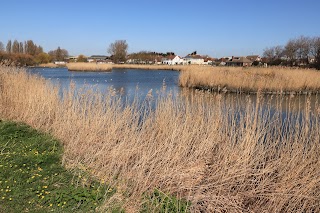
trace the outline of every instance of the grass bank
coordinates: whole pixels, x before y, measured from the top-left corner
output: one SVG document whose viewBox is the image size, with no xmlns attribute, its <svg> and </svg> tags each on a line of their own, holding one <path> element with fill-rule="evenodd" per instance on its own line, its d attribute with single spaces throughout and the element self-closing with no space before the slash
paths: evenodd
<svg viewBox="0 0 320 213">
<path fill-rule="evenodd" d="M 317 103 L 311 107 L 310 100 L 306 100 L 304 109 L 289 104 L 286 110 L 285 119 L 282 109 L 282 100 L 278 100 L 278 107 L 272 109 L 269 103 L 258 94 L 255 101 L 248 95 L 245 106 L 237 106 L 237 95 L 234 102 L 225 102 L 221 94 L 211 94 L 199 93 L 195 96 L 182 95 L 175 98 L 166 94 L 156 102 L 157 108 L 152 110 L 148 107 L 152 97 L 147 97 L 142 107 L 136 103 L 122 105 L 121 97 L 110 94 L 87 93 L 79 94 L 70 86 L 61 99 L 57 88 L 41 78 L 28 75 L 24 70 L 0 67 L 0 118 L 25 122 L 35 128 L 52 134 L 62 142 L 64 149 L 63 162 L 70 167 L 79 167 L 84 166 L 91 175 L 96 176 L 118 190 L 101 206 L 106 208 L 113 203 L 121 202 L 128 211 L 138 211 L 144 207 L 148 209 L 150 202 L 140 198 L 148 197 L 156 203 L 165 203 L 169 200 L 170 206 L 180 207 L 169 194 L 179 199 L 188 200 L 191 204 L 190 210 L 208 212 L 320 212 L 320 174 L 318 169 L 320 165 L 320 108 Z"/>
<path fill-rule="evenodd" d="M 184 72 L 180 72 L 179 82 L 180 86 L 184 87 L 202 89 L 222 92 L 247 93 L 255 93 L 258 91 L 269 94 L 293 94 L 320 93 L 320 72 L 313 70 L 272 67 L 273 68 L 258 68 L 252 67 L 248 68 L 232 67 L 193 67 L 192 69 L 188 68 L 184 69 Z"/>
<path fill-rule="evenodd" d="M 116 191 L 105 184 L 101 184 L 93 179 L 87 174 L 81 171 L 76 172 L 69 171 L 64 168 L 61 161 L 62 153 L 62 147 L 58 141 L 47 135 L 38 132 L 24 125 L 0 121 L 0 212 L 48 212 L 52 211 L 59 212 L 93 212 L 108 197 L 110 197 Z"/>
</svg>

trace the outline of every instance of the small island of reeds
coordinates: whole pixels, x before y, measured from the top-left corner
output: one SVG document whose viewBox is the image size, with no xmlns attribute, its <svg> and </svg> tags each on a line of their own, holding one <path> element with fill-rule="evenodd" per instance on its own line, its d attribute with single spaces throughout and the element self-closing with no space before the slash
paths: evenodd
<svg viewBox="0 0 320 213">
<path fill-rule="evenodd" d="M 299 69 L 275 67 L 266 68 L 252 67 L 248 67 L 244 68 L 240 67 L 207 67 L 199 66 L 190 68 L 182 69 L 179 79 L 179 83 L 181 87 L 185 87 L 212 91 L 238 93 L 256 93 L 258 92 L 268 94 L 316 94 L 320 92 L 320 72 L 315 70 Z"/>
</svg>

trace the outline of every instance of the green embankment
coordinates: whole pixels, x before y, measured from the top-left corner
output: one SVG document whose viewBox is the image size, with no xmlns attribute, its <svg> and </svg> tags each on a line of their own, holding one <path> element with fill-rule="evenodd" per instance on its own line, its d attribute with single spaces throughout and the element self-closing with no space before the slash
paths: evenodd
<svg viewBox="0 0 320 213">
<path fill-rule="evenodd" d="M 99 211 L 99 207 L 103 202 L 114 194 L 115 190 L 105 184 L 101 184 L 85 172 L 78 170 L 71 171 L 64 168 L 61 161 L 63 149 L 59 142 L 50 136 L 39 132 L 23 124 L 19 124 L 11 122 L 5 122 L 0 120 L 0 212 L 94 212 Z M 179 200 L 172 196 L 166 194 L 155 189 L 152 194 L 146 195 L 142 198 L 144 201 L 139 212 L 188 212 L 188 209 L 191 204 L 183 200 Z M 116 205 L 110 212 L 125 212 L 122 208 Z"/>
<path fill-rule="evenodd" d="M 108 186 L 97 182 L 81 171 L 69 171 L 64 168 L 61 163 L 62 147 L 58 141 L 47 135 L 38 132 L 25 125 L 8 122 L 0 122 L 0 212 L 47 212 L 51 211 L 60 212 L 88 212 L 95 211 L 98 205 L 102 203 L 104 199 L 114 193 L 114 189 L 108 188 Z"/>
</svg>

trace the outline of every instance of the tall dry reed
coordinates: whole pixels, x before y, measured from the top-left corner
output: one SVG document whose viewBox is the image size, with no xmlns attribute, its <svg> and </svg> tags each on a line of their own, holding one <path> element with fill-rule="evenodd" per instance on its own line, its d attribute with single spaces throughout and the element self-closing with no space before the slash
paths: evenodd
<svg viewBox="0 0 320 213">
<path fill-rule="evenodd" d="M 113 69 L 138 69 L 157 70 L 180 70 L 184 67 L 183 66 L 179 66 L 159 65 L 144 65 L 126 64 L 103 64 L 78 62 L 76 63 L 67 63 L 66 65 L 69 71 L 110 71 Z"/>
<path fill-rule="evenodd" d="M 110 64 L 92 63 L 79 62 L 77 63 L 67 63 L 66 65 L 68 69 L 68 70 L 73 71 L 111 71 L 112 69 L 112 65 Z"/>
<path fill-rule="evenodd" d="M 256 68 L 252 67 L 248 68 L 234 67 L 203 67 L 197 66 L 199 67 L 187 68 L 181 73 L 179 81 L 182 87 L 199 88 L 204 88 L 221 89 L 225 88 L 230 91 L 255 92 L 259 90 L 266 92 L 303 92 L 307 91 L 312 92 L 320 92 L 320 72 L 313 70 L 300 69 L 282 68 L 277 67 L 267 68 Z"/>
<path fill-rule="evenodd" d="M 50 133 L 61 140 L 65 147 L 64 161 L 67 166 L 80 167 L 117 187 L 117 196 L 123 199 L 124 204 L 129 211 L 137 211 L 141 203 L 142 193 L 151 191 L 155 188 L 192 201 L 191 211 L 199 212 L 320 212 L 320 149 L 319 145 L 320 137 L 319 125 L 320 109 L 318 105 L 311 111 L 311 103 L 307 100 L 304 109 L 296 113 L 289 104 L 287 110 L 287 117 L 283 117 L 281 109 L 283 102 L 279 101 L 277 109 L 271 109 L 271 104 L 259 96 L 255 99 L 247 97 L 245 107 L 238 105 L 238 96 L 233 97 L 234 102 L 227 102 L 224 96 L 199 93 L 194 96 L 184 95 L 174 98 L 167 94 L 157 101 L 156 108 L 149 108 L 149 103 L 152 99 L 151 92 L 142 103 L 128 103 L 124 105 L 120 97 L 111 92 L 104 96 L 90 91 L 78 94 L 71 85 L 62 98 L 58 96 L 58 89 L 42 78 L 28 75 L 24 70 L 0 67 L 0 118 L 25 122 L 34 127 Z"/>
</svg>

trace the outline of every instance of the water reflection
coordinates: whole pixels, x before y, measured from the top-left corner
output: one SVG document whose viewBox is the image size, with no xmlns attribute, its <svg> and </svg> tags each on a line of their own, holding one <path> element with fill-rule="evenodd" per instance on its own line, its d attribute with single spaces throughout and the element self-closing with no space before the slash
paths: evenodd
<svg viewBox="0 0 320 213">
<path fill-rule="evenodd" d="M 263 111 L 269 111 L 273 114 L 277 111 L 281 111 L 283 117 L 291 113 L 301 113 L 309 110 L 312 112 L 318 110 L 319 96 L 315 95 L 308 96 L 304 95 L 290 96 L 264 95 L 228 94 L 220 94 L 208 92 L 204 92 L 190 89 L 182 89 L 178 87 L 179 72 L 175 71 L 124 69 L 115 69 L 110 72 L 71 72 L 64 68 L 30 68 L 27 72 L 40 75 L 56 84 L 60 85 L 60 94 L 62 95 L 64 90 L 68 90 L 72 81 L 76 91 L 87 92 L 87 91 L 96 92 L 100 92 L 107 95 L 110 91 L 123 97 L 124 102 L 132 102 L 137 96 L 142 102 L 146 100 L 152 107 L 156 106 L 156 101 L 160 94 L 164 94 L 163 89 L 175 98 L 178 94 L 187 97 L 188 101 L 192 101 L 196 97 L 203 96 L 203 100 L 202 107 L 207 107 L 212 106 L 212 102 L 216 102 L 216 96 L 219 95 L 222 104 L 231 107 L 237 111 L 245 111 L 250 101 L 250 106 L 255 106 L 258 100 Z"/>
<path fill-rule="evenodd" d="M 60 85 L 60 89 L 61 95 L 63 90 L 68 90 L 71 82 L 75 83 L 75 89 L 77 90 L 81 88 L 85 91 L 90 90 L 98 91 L 104 93 L 108 92 L 111 86 L 117 93 L 119 93 L 131 100 L 137 95 L 144 98 L 152 88 L 155 99 L 157 96 L 157 91 L 160 91 L 165 83 L 167 90 L 172 91 L 175 95 L 181 90 L 178 86 L 178 80 L 179 72 L 170 70 L 166 71 L 156 70 L 152 71 L 148 70 L 126 69 L 113 69 L 112 72 L 71 72 L 64 68 L 30 68 L 27 72 L 34 74 L 38 74 L 45 78 L 50 80 L 55 84 Z"/>
</svg>

